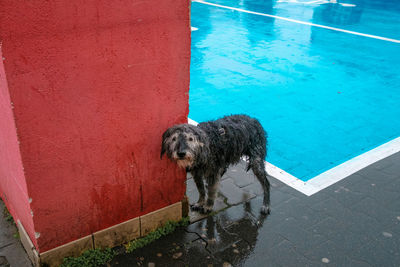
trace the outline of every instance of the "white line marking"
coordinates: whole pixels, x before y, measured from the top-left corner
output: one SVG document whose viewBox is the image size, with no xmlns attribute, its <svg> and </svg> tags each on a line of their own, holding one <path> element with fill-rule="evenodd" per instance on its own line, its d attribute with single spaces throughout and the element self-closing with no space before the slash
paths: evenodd
<svg viewBox="0 0 400 267">
<path fill-rule="evenodd" d="M 353 4 L 341 3 L 338 3 L 341 5 L 347 7 L 354 7 L 357 5 Z"/>
<path fill-rule="evenodd" d="M 278 16 L 262 13 L 250 11 L 238 8 L 231 7 L 207 2 L 200 0 L 192 0 L 192 2 L 195 2 L 207 5 L 233 10 L 241 12 L 273 18 L 287 21 L 306 25 L 322 28 L 340 32 L 366 37 L 396 43 L 400 43 L 400 40 L 383 37 L 374 35 L 361 33 L 342 29 L 313 23 L 296 20 Z"/>
<path fill-rule="evenodd" d="M 317 0 L 306 2 L 304 2 L 296 0 L 278 0 L 277 3 L 282 3 L 299 4 L 303 4 L 307 5 L 312 4 L 317 4 L 319 5 L 331 3 L 337 3 L 336 0 L 329 0 L 331 1 L 325 0 Z"/>
<path fill-rule="evenodd" d="M 374 163 L 398 152 L 400 152 L 400 137 L 399 137 L 349 160 L 316 176 L 305 182 L 287 173 L 273 165 L 267 162 L 266 167 L 267 172 L 272 176 L 277 179 L 308 196 L 310 196 L 349 176 Z"/>
<path fill-rule="evenodd" d="M 339 181 L 376 162 L 392 155 L 400 151 L 400 136 L 384 144 L 364 153 L 345 162 L 337 166 L 314 177 L 306 182 L 305 189 L 303 193 L 309 196 Z"/>
<path fill-rule="evenodd" d="M 195 121 L 189 118 L 188 119 L 188 124 L 190 124 L 196 126 L 199 124 Z"/>
<path fill-rule="evenodd" d="M 197 31 L 199 29 L 195 27 L 191 27 L 191 31 Z"/>
<path fill-rule="evenodd" d="M 376 162 L 392 155 L 400 151 L 400 136 L 384 144 L 364 153 L 345 162 L 318 175 L 305 182 L 266 161 L 266 170 L 268 174 L 300 192 L 308 196 L 310 196 L 351 175 Z M 198 123 L 188 118 L 188 124 L 197 125 Z"/>
</svg>

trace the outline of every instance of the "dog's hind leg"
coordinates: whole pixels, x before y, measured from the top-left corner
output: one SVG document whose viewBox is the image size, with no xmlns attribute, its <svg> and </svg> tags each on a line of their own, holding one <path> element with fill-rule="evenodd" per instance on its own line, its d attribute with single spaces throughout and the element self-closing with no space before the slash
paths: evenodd
<svg viewBox="0 0 400 267">
<path fill-rule="evenodd" d="M 193 174 L 193 178 L 195 182 L 199 195 L 199 197 L 198 201 L 194 204 L 191 205 L 191 209 L 194 210 L 198 211 L 202 211 L 205 204 L 205 188 L 203 180 L 202 173 L 196 172 L 194 173 Z"/>
<path fill-rule="evenodd" d="M 267 178 L 267 173 L 265 169 L 265 167 L 264 160 L 259 157 L 255 157 L 257 158 L 250 158 L 249 166 L 253 171 L 255 175 L 260 183 L 262 187 L 264 192 L 263 205 L 261 209 L 261 213 L 265 214 L 269 214 L 270 212 L 270 184 Z"/>
</svg>

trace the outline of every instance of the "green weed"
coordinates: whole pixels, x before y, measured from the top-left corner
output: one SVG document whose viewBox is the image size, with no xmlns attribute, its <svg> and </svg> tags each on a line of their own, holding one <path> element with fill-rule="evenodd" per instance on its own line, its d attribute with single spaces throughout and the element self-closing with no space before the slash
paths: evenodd
<svg viewBox="0 0 400 267">
<path fill-rule="evenodd" d="M 91 267 L 100 266 L 105 264 L 112 260 L 115 255 L 115 252 L 110 248 L 106 248 L 108 249 L 94 249 L 85 251 L 80 257 L 70 257 L 64 258 L 63 262 L 60 267 Z"/>
<path fill-rule="evenodd" d="M 4 207 L 3 212 L 3 216 L 5 217 L 6 221 L 11 222 L 9 223 L 14 223 L 15 225 L 15 223 L 12 216 L 8 210 L 7 207 Z"/>
<path fill-rule="evenodd" d="M 93 267 L 100 266 L 104 265 L 112 260 L 117 254 L 110 248 L 105 249 L 94 249 L 85 251 L 81 256 L 77 257 L 68 257 L 63 260 L 61 267 Z M 130 253 L 136 249 L 141 248 L 149 244 L 163 236 L 172 233 L 177 227 L 186 226 L 189 224 L 189 217 L 185 217 L 178 222 L 169 221 L 163 226 L 151 232 L 146 236 L 132 241 L 124 245 L 126 249 L 126 252 Z"/>
<path fill-rule="evenodd" d="M 182 218 L 179 222 L 169 221 L 163 226 L 151 232 L 147 235 L 144 237 L 131 241 L 128 243 L 123 246 L 125 246 L 126 252 L 130 253 L 139 248 L 141 248 L 153 242 L 158 239 L 171 233 L 174 232 L 177 227 L 183 227 L 188 225 L 190 221 L 189 222 L 189 217 L 184 217 L 186 218 Z"/>
</svg>

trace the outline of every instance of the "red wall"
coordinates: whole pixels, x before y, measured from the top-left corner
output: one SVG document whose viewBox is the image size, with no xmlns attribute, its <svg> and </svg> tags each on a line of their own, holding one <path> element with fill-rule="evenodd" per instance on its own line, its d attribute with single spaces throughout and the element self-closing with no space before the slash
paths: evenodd
<svg viewBox="0 0 400 267">
<path fill-rule="evenodd" d="M 86 0 L 30 1 L 2 0 L 0 4 L 0 31 L 5 71 L 16 123 L 28 194 L 32 201 L 34 231 L 38 233 L 35 243 L 41 253 L 47 250 L 99 230 L 179 201 L 183 198 L 185 189 L 185 174 L 167 160 L 160 161 L 159 157 L 162 132 L 172 124 L 185 122 L 188 114 L 189 67 L 190 55 L 189 0 L 137 1 L 133 0 L 113 1 Z M 10 122 L 5 122 L 5 128 L 10 128 Z M 33 235 L 32 229 L 28 229 L 29 235 Z M 16 166 L 17 159 L 11 159 Z"/>
</svg>

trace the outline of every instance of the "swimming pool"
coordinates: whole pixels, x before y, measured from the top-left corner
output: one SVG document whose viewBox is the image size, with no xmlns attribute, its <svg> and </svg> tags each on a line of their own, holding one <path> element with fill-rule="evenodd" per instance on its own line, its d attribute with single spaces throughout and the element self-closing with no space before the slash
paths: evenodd
<svg viewBox="0 0 400 267">
<path fill-rule="evenodd" d="M 275 1 L 247 0 L 212 0 L 205 2 L 192 2 L 192 48 L 189 117 L 198 122 L 214 119 L 230 114 L 246 113 L 259 119 L 269 134 L 269 147 L 267 161 L 302 181 L 307 181 L 353 158 L 400 136 L 400 5 L 393 0 L 385 1 L 362 0 L 330 1 L 285 0 Z"/>
</svg>

